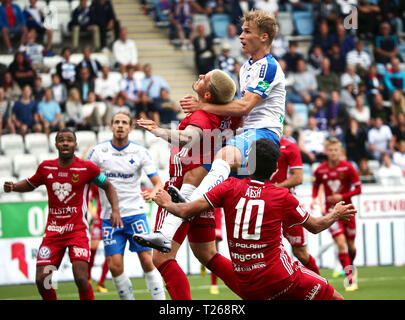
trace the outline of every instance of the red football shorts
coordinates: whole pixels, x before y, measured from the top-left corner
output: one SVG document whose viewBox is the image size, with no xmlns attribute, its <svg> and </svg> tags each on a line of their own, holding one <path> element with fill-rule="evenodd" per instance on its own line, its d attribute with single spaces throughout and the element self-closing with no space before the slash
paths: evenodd
<svg viewBox="0 0 405 320">
<path fill-rule="evenodd" d="M 98 220 L 95 222 L 93 222 L 91 229 L 91 240 L 102 240 L 102 220 Z"/>
<path fill-rule="evenodd" d="M 292 247 L 299 247 L 306 246 L 307 242 L 306 234 L 303 226 L 301 225 L 297 225 L 290 228 L 283 228 L 283 236 L 288 240 Z"/>
<path fill-rule="evenodd" d="M 56 238 L 54 237 L 50 238 L 44 237 L 42 242 L 39 248 L 37 256 L 37 265 L 53 265 L 58 268 L 63 258 L 66 248 L 69 248 L 69 253 L 70 261 L 72 262 L 80 260 L 84 261 L 89 262 L 90 256 L 90 243 L 89 238 L 86 231 L 82 231 L 71 234 L 69 238 Z"/>
<path fill-rule="evenodd" d="M 182 244 L 187 235 L 189 242 L 199 243 L 215 241 L 215 219 L 213 210 L 209 210 L 200 214 L 196 216 L 189 222 L 183 222 L 174 235 L 173 240 L 180 244 Z M 160 206 L 157 213 L 155 227 L 154 231 L 159 230 L 164 222 L 164 219 L 168 214 L 167 210 L 163 209 Z M 172 185 L 180 190 L 183 182 L 183 177 L 172 178 L 165 183 L 164 189 L 167 191 L 168 185 Z"/>
<path fill-rule="evenodd" d="M 355 216 L 348 221 L 338 221 L 333 224 L 329 229 L 330 232 L 333 238 L 334 238 L 339 235 L 344 234 L 346 238 L 346 239 L 353 240 L 356 238 L 356 221 Z"/>
</svg>

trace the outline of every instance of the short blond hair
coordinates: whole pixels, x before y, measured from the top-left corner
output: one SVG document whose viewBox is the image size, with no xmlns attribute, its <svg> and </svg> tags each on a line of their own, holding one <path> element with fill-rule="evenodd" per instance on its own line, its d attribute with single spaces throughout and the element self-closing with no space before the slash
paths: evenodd
<svg viewBox="0 0 405 320">
<path fill-rule="evenodd" d="M 266 33 L 268 34 L 269 40 L 267 41 L 267 45 L 270 46 L 273 40 L 276 36 L 278 30 L 278 26 L 275 18 L 272 14 L 268 13 L 258 10 L 252 10 L 245 13 L 241 19 L 241 22 L 244 23 L 248 21 L 252 21 L 256 26 L 259 32 L 259 34 Z"/>
<path fill-rule="evenodd" d="M 216 69 L 211 72 L 210 82 L 207 89 L 211 94 L 212 98 L 212 102 L 216 104 L 224 104 L 230 102 L 234 98 L 236 91 L 236 86 L 234 82 L 230 76 L 226 72 Z"/>
<path fill-rule="evenodd" d="M 328 138 L 325 143 L 325 148 L 328 148 L 329 146 L 336 145 L 340 147 L 342 147 L 342 143 L 336 138 L 334 137 L 330 137 L 332 138 Z"/>
</svg>

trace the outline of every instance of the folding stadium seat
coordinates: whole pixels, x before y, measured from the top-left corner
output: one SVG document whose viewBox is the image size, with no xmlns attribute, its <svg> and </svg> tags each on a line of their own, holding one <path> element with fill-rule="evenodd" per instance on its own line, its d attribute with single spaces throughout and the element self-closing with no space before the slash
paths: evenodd
<svg viewBox="0 0 405 320">
<path fill-rule="evenodd" d="M 106 65 L 110 67 L 112 66 L 111 63 L 109 56 L 106 54 L 101 52 L 91 53 L 91 58 L 92 58 L 98 61 L 102 66 Z"/>
<path fill-rule="evenodd" d="M 129 133 L 129 140 L 139 144 L 143 146 L 145 145 L 144 131 L 140 129 L 135 129 Z"/>
<path fill-rule="evenodd" d="M 47 200 L 47 198 L 42 192 L 38 191 L 34 191 L 30 192 L 22 193 L 21 196 L 22 200 L 26 202 L 45 201 Z"/>
<path fill-rule="evenodd" d="M 227 35 L 227 31 L 228 25 L 231 23 L 230 18 L 228 14 L 213 14 L 210 19 L 213 31 L 214 37 L 219 38 L 225 38 Z"/>
<path fill-rule="evenodd" d="M 97 142 L 97 137 L 95 132 L 88 130 L 85 130 L 81 131 L 74 132 L 76 133 L 78 154 L 77 155 L 78 157 L 82 157 L 86 155 L 84 153 L 88 154 L 87 153 Z"/>
<path fill-rule="evenodd" d="M 24 152 L 24 143 L 23 138 L 21 135 L 17 134 L 5 134 L 0 137 L 0 143 L 2 152 L 6 155 L 11 156 L 15 155 L 16 154 L 23 154 Z"/>
<path fill-rule="evenodd" d="M 114 71 L 110 71 L 109 73 L 109 77 L 111 77 L 114 81 L 119 82 L 122 78 L 122 74 L 120 72 Z"/>
<path fill-rule="evenodd" d="M 281 12 L 278 12 L 277 22 L 279 25 L 280 29 L 280 33 L 284 36 L 289 36 L 293 34 L 295 29 L 294 30 L 294 26 L 293 19 L 291 13 L 287 11 L 285 12 L 279 11 Z"/>
<path fill-rule="evenodd" d="M 2 193 L 0 196 L 0 202 L 4 203 L 15 202 L 21 202 L 21 195 L 18 193 Z"/>
<path fill-rule="evenodd" d="M 293 14 L 293 18 L 295 26 L 296 32 L 297 30 L 298 35 L 308 36 L 313 34 L 314 30 L 314 24 L 312 16 L 312 13 L 309 11 L 294 11 Z"/>
<path fill-rule="evenodd" d="M 162 140 L 163 141 L 158 141 L 152 144 L 148 149 L 150 153 L 152 158 L 159 169 L 168 169 L 169 165 L 170 157 L 170 148 L 168 143 Z"/>
<path fill-rule="evenodd" d="M 12 176 L 13 174 L 12 158 L 9 156 L 2 155 L 1 157 L 0 155 L 0 176 L 3 177 Z M 2 188 L 2 185 L 0 185 L 0 188 Z"/>
<path fill-rule="evenodd" d="M 58 63 L 63 61 L 63 57 L 58 55 L 54 55 L 56 56 L 45 56 L 43 59 L 43 61 L 44 65 L 51 69 L 51 73 L 52 72 L 55 70 L 56 66 Z"/>
<path fill-rule="evenodd" d="M 38 161 L 36 156 L 32 154 L 24 154 L 20 155 L 15 155 L 12 160 L 13 162 L 13 169 L 14 175 L 18 176 L 23 176 L 27 177 L 31 174 L 29 173 L 33 173 L 37 170 Z"/>
<path fill-rule="evenodd" d="M 52 78 L 51 73 L 40 73 L 38 74 L 42 81 L 42 87 L 45 88 L 50 87 L 52 83 Z"/>
<path fill-rule="evenodd" d="M 56 152 L 44 152 L 36 155 L 37 157 L 38 164 L 46 160 L 49 160 L 58 158 L 58 153 Z"/>
<path fill-rule="evenodd" d="M 145 134 L 145 145 L 146 147 L 150 147 L 153 144 L 161 140 L 161 138 L 156 137 L 156 136 L 148 131 L 146 131 Z"/>
<path fill-rule="evenodd" d="M 58 152 L 55 145 L 55 140 L 57 132 L 51 132 L 48 137 L 49 144 L 50 150 L 52 153 L 56 153 Z"/>
<path fill-rule="evenodd" d="M 36 154 L 40 153 L 49 152 L 49 148 L 48 139 L 47 135 L 44 133 L 27 133 L 24 138 L 25 148 L 28 153 L 36 155 Z"/>
<path fill-rule="evenodd" d="M 70 57 L 70 62 L 74 64 L 74 65 L 78 65 L 83 59 L 83 54 L 81 53 L 73 53 Z"/>
<path fill-rule="evenodd" d="M 9 66 L 12 62 L 14 58 L 14 55 L 12 54 L 2 54 L 4 55 L 0 55 L 0 63 L 6 65 L 4 66 Z M 2 39 L 1 41 L 3 41 Z"/>
<path fill-rule="evenodd" d="M 97 135 L 97 141 L 100 142 L 112 139 L 113 135 L 113 133 L 109 130 L 101 130 L 103 131 L 99 131 Z"/>
<path fill-rule="evenodd" d="M 304 122 L 305 127 L 307 125 L 308 117 L 308 108 L 306 104 L 302 103 L 294 103 L 294 112 L 300 116 Z"/>
<path fill-rule="evenodd" d="M 205 29 L 206 35 L 210 35 L 212 31 L 211 24 L 210 20 L 207 15 L 203 14 L 194 14 L 192 20 L 193 18 L 193 26 L 203 25 Z"/>
</svg>

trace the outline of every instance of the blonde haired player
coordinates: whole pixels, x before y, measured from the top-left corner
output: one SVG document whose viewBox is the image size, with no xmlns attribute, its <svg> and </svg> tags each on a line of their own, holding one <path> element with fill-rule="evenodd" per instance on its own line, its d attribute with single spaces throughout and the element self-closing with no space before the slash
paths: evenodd
<svg viewBox="0 0 405 320">
<path fill-rule="evenodd" d="M 327 160 L 318 166 L 314 173 L 311 209 L 315 206 L 320 185 L 324 186 L 325 211 L 327 215 L 332 211 L 336 203 L 343 201 L 346 203 L 352 203 L 351 198 L 361 193 L 361 184 L 358 173 L 349 161 L 341 160 L 342 156 L 342 146 L 340 141 L 335 138 L 329 138 L 325 144 Z M 358 289 L 357 276 L 357 272 L 353 264 L 356 254 L 355 240 L 356 234 L 356 221 L 354 216 L 348 221 L 339 221 L 334 223 L 329 229 L 338 249 L 338 258 L 342 266 L 345 271 L 346 277 L 345 287 L 346 291 L 354 291 Z"/>
</svg>

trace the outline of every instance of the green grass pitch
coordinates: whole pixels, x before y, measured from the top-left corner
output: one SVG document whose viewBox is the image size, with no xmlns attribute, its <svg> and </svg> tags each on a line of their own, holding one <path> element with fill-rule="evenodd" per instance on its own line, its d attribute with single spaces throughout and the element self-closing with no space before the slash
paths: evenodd
<svg viewBox="0 0 405 320">
<path fill-rule="evenodd" d="M 405 267 L 385 266 L 383 267 L 362 267 L 358 268 L 359 280 L 359 290 L 355 292 L 345 292 L 343 282 L 344 278 L 332 278 L 332 270 L 326 269 L 321 269 L 321 275 L 328 279 L 331 285 L 343 295 L 346 300 L 405 300 Z M 220 295 L 212 295 L 209 293 L 210 283 L 210 274 L 204 276 L 198 275 L 188 276 L 191 289 L 191 295 L 194 300 L 239 300 L 239 298 L 233 293 L 219 280 L 218 282 L 220 291 Z M 0 286 L 0 300 L 39 300 L 40 298 L 35 285 L 30 284 L 27 285 Z M 59 282 L 56 292 L 59 300 L 78 300 L 78 294 L 76 286 L 73 282 Z M 132 280 L 135 299 L 140 300 L 151 300 L 151 297 L 146 288 L 145 280 L 142 278 L 133 278 Z M 119 298 L 111 280 L 107 280 L 105 285 L 109 292 L 107 293 L 101 293 L 95 292 L 95 300 L 118 300 Z M 170 299 L 168 293 L 166 292 L 167 299 Z M 96 285 L 93 281 L 93 289 Z"/>
</svg>

